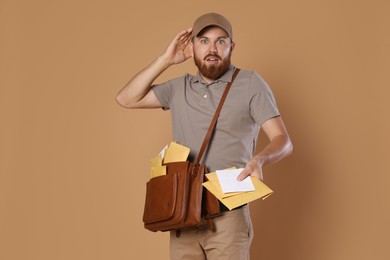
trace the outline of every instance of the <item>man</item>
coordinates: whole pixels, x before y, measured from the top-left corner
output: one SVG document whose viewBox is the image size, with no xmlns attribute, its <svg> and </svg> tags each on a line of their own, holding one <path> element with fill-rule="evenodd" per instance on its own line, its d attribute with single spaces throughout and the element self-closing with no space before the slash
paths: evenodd
<svg viewBox="0 0 390 260">
<path fill-rule="evenodd" d="M 117 102 L 125 108 L 159 108 L 170 109 L 172 114 L 173 138 L 191 149 L 190 159 L 194 159 L 199 150 L 206 132 L 226 85 L 231 79 L 236 68 L 232 65 L 230 59 L 235 46 L 230 22 L 220 14 L 209 13 L 199 17 L 194 23 L 193 27 L 183 31 L 176 36 L 163 54 L 134 76 L 117 95 Z M 263 180 L 262 168 L 287 156 L 292 152 L 292 144 L 276 105 L 272 92 L 262 78 L 252 71 L 241 70 L 233 83 L 223 107 L 214 133 L 203 159 L 210 172 L 231 167 L 244 168 L 237 179 L 242 180 L 251 175 Z M 249 250 L 253 234 L 248 205 L 230 211 L 221 205 L 222 214 L 214 219 L 216 232 L 206 229 L 183 230 L 178 238 L 171 232 L 170 244 L 171 259 L 249 259 Z M 192 57 L 199 71 L 195 76 L 188 74 L 161 84 L 153 85 L 158 76 L 171 66 L 181 63 Z M 258 154 L 253 155 L 260 127 L 261 127 L 270 141 Z"/>
</svg>

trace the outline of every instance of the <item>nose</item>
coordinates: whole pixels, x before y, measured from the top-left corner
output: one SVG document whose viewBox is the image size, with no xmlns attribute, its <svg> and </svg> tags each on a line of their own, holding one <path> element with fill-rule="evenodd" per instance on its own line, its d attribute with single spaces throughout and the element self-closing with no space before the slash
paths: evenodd
<svg viewBox="0 0 390 260">
<path fill-rule="evenodd" d="M 217 53 L 218 51 L 218 50 L 215 44 L 211 43 L 210 46 L 211 44 L 209 51 L 211 53 Z"/>
</svg>

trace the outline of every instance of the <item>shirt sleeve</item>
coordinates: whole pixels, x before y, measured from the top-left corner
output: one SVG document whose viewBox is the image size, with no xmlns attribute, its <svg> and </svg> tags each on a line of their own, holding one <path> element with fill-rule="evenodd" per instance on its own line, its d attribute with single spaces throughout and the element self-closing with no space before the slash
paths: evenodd
<svg viewBox="0 0 390 260">
<path fill-rule="evenodd" d="M 272 118 L 280 115 L 274 96 L 271 89 L 265 81 L 254 71 L 250 80 L 250 94 L 251 92 L 250 101 L 250 112 L 253 119 L 260 125 L 261 125 L 266 121 Z"/>
<path fill-rule="evenodd" d="M 152 89 L 163 108 L 165 110 L 167 110 L 171 108 L 172 96 L 173 91 L 171 81 L 169 81 L 164 83 L 156 85 L 153 86 Z"/>
</svg>

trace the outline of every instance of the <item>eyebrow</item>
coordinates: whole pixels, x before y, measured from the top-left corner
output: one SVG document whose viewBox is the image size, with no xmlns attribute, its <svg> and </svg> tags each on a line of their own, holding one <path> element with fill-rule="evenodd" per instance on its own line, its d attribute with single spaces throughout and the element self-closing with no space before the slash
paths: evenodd
<svg viewBox="0 0 390 260">
<path fill-rule="evenodd" d="M 229 37 L 227 36 L 221 36 L 216 38 L 217 40 L 222 39 L 229 39 Z M 203 39 L 211 39 L 208 37 L 204 36 L 200 36 L 196 38 Z"/>
</svg>

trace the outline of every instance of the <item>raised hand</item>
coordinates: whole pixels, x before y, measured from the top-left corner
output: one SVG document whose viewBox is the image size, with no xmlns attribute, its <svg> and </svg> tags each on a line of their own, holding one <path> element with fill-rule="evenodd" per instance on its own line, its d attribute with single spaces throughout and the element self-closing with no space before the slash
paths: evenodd
<svg viewBox="0 0 390 260">
<path fill-rule="evenodd" d="M 178 34 L 173 40 L 170 44 L 165 52 L 162 56 L 165 59 L 172 65 L 181 63 L 188 59 L 192 57 L 192 51 L 186 48 L 190 42 L 191 38 L 192 28 L 183 31 Z"/>
<path fill-rule="evenodd" d="M 162 107 L 151 88 L 153 83 L 156 78 L 168 68 L 172 65 L 181 63 L 192 57 L 192 49 L 186 47 L 190 45 L 192 28 L 183 31 L 176 36 L 163 54 L 156 58 L 153 62 L 133 76 L 130 80 L 120 91 L 117 95 L 117 102 L 122 106 L 128 108 L 153 108 Z"/>
</svg>

